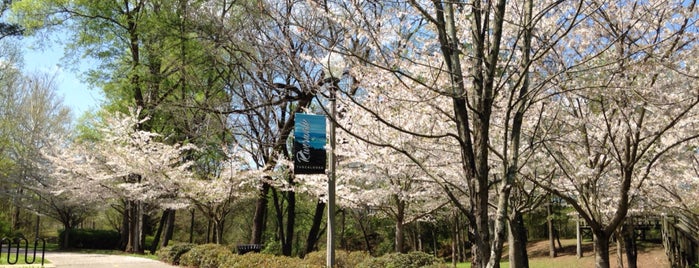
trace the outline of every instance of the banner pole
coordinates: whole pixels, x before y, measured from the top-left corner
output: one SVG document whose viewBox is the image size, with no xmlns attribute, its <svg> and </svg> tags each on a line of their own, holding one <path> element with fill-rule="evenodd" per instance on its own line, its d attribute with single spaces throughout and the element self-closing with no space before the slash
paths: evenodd
<svg viewBox="0 0 699 268">
<path fill-rule="evenodd" d="M 336 167 L 336 158 L 335 154 L 336 144 L 336 125 L 335 121 L 336 117 L 336 89 L 334 83 L 330 91 L 330 106 L 331 111 L 329 136 L 330 140 L 330 152 L 329 159 L 330 166 L 328 184 L 328 207 L 327 230 L 326 237 L 327 235 L 327 257 L 326 261 L 327 267 L 332 268 L 335 264 L 335 245 L 334 241 L 335 231 L 335 201 Z"/>
</svg>

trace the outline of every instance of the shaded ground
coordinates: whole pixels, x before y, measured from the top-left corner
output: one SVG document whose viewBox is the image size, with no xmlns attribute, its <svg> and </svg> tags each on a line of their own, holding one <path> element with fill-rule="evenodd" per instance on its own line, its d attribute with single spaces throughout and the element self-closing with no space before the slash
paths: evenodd
<svg viewBox="0 0 699 268">
<path fill-rule="evenodd" d="M 579 259 L 576 256 L 576 248 L 574 239 L 561 241 L 564 250 L 558 252 L 558 257 L 551 259 L 549 256 L 549 246 L 548 241 L 531 242 L 528 248 L 531 267 L 569 267 L 594 268 L 594 257 L 593 246 L 590 241 L 583 242 L 583 257 Z M 657 268 L 670 267 L 667 257 L 661 244 L 657 244 L 644 242 L 639 244 L 638 253 L 638 267 L 648 267 Z M 617 254 L 616 245 L 613 243 L 610 249 L 610 263 L 612 268 L 619 268 Z M 627 267 L 626 261 L 624 259 L 624 267 Z"/>
</svg>

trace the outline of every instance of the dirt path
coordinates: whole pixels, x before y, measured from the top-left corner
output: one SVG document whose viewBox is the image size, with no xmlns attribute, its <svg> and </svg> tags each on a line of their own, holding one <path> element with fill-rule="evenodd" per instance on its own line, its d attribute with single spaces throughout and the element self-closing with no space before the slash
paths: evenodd
<svg viewBox="0 0 699 268">
<path fill-rule="evenodd" d="M 553 259 L 548 258 L 549 250 L 548 241 L 539 241 L 531 243 L 528 247 L 530 262 L 535 260 L 546 267 L 572 267 L 591 268 L 595 267 L 594 262 L 594 255 L 592 243 L 588 241 L 583 243 L 583 257 L 579 259 L 576 257 L 575 240 L 562 240 L 563 250 L 558 252 L 558 257 Z M 661 244 L 644 243 L 639 249 L 639 254 L 637 262 L 638 267 L 661 268 L 670 267 L 669 261 Z M 610 251 L 610 268 L 619 268 L 616 247 L 613 242 Z M 624 267 L 627 267 L 625 259 L 624 261 Z M 550 266 L 545 265 L 550 264 Z"/>
</svg>

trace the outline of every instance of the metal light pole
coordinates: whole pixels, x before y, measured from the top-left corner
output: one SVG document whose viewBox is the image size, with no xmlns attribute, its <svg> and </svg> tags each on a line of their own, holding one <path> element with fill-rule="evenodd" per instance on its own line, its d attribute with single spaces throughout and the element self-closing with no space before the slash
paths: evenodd
<svg viewBox="0 0 699 268">
<path fill-rule="evenodd" d="M 330 140 L 330 154 L 328 159 L 330 163 L 328 183 L 328 197 L 327 206 L 328 210 L 327 223 L 327 230 L 326 234 L 327 238 L 327 253 L 326 266 L 330 268 L 334 267 L 335 263 L 335 246 L 334 242 L 335 230 L 335 199 L 336 195 L 335 191 L 336 177 L 336 158 L 335 154 L 336 144 L 336 125 L 335 121 L 336 115 L 336 90 L 335 79 L 333 78 L 332 85 L 330 89 L 330 111 L 331 115 L 330 120 L 330 128 L 329 132 Z"/>
<path fill-rule="evenodd" d="M 337 108 L 336 99 L 340 78 L 343 74 L 344 60 L 340 54 L 335 54 L 329 53 L 321 62 L 325 70 L 325 74 L 331 77 L 323 82 L 330 82 L 329 90 L 330 112 L 330 128 L 329 132 L 330 146 L 330 153 L 328 158 L 329 164 L 328 188 L 327 215 L 327 228 L 326 233 L 327 241 L 326 245 L 327 249 L 327 253 L 326 266 L 330 268 L 335 267 L 335 213 L 336 207 L 335 203 L 336 195 L 336 172 L 337 164 L 335 150 L 336 152 L 336 128 Z"/>
</svg>

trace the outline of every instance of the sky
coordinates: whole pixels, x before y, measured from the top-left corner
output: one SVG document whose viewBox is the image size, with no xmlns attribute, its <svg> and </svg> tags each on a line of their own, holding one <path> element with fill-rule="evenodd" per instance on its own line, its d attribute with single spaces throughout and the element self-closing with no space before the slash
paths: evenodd
<svg viewBox="0 0 699 268">
<path fill-rule="evenodd" d="M 72 109 L 74 119 L 78 118 L 85 112 L 91 110 L 96 110 L 103 99 L 101 89 L 97 88 L 91 89 L 88 84 L 81 82 L 80 78 L 81 74 L 89 68 L 87 62 L 80 65 L 77 71 L 72 68 L 66 68 L 61 60 L 64 50 L 62 45 L 58 44 L 48 44 L 42 49 L 38 49 L 32 48 L 37 41 L 35 37 L 24 37 L 22 40 L 24 51 L 24 69 L 25 73 L 40 72 L 56 76 L 57 91 L 57 95 L 63 97 L 63 103 Z"/>
</svg>

